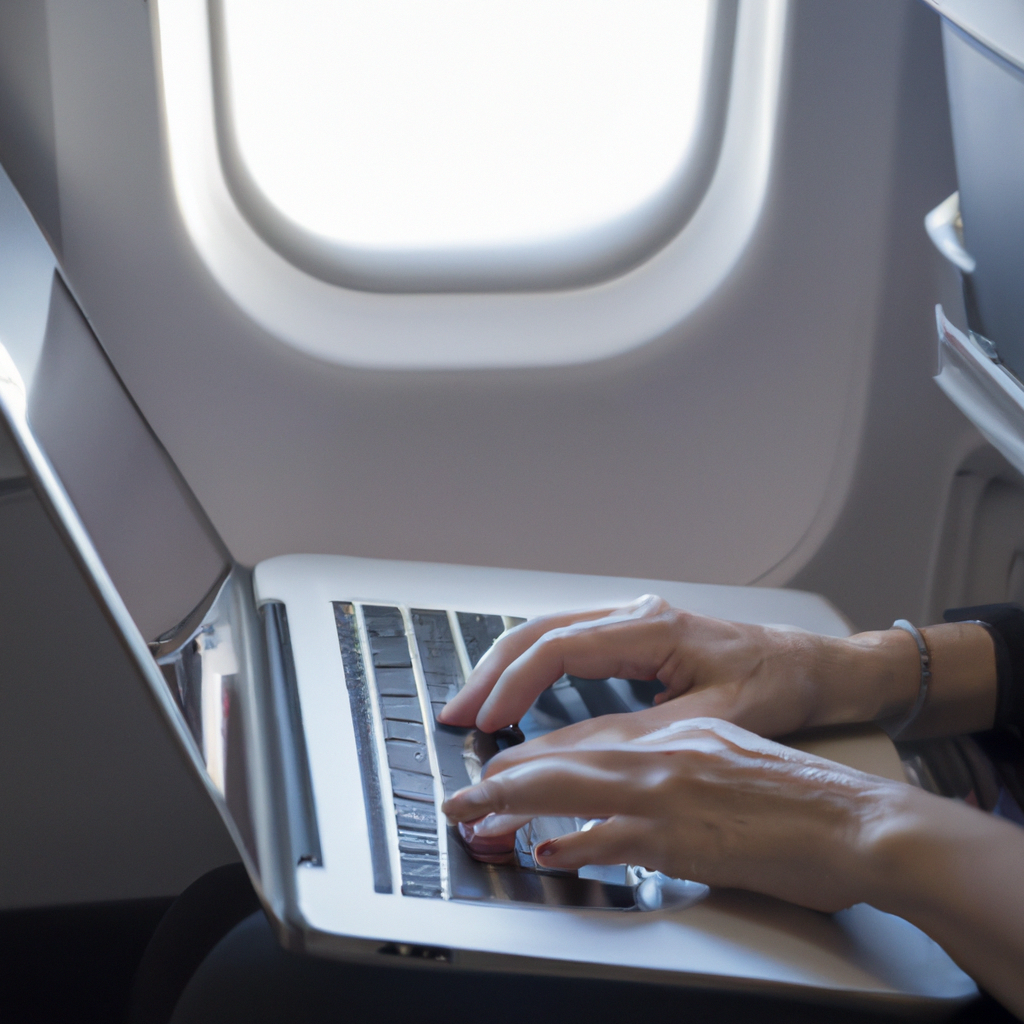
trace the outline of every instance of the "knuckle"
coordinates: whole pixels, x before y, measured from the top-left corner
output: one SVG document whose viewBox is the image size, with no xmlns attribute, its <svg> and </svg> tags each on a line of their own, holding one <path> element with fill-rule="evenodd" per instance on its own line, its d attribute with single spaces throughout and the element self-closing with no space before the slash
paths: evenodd
<svg viewBox="0 0 1024 1024">
<path fill-rule="evenodd" d="M 677 632 L 682 633 L 686 633 L 692 626 L 697 616 L 690 612 L 669 606 L 663 611 L 663 616 L 667 624 Z"/>
<path fill-rule="evenodd" d="M 663 598 L 654 594 L 645 594 L 620 610 L 623 612 L 630 613 L 631 617 L 643 620 L 657 620 L 671 610 L 671 605 Z"/>
<path fill-rule="evenodd" d="M 651 766 L 645 773 L 642 786 L 642 790 L 653 807 L 662 808 L 670 801 L 680 787 L 675 766 L 668 759 L 664 759 L 663 763 Z"/>
<path fill-rule="evenodd" d="M 535 642 L 534 649 L 542 653 L 549 653 L 558 651 L 562 647 L 572 634 L 572 627 L 559 626 L 551 629 L 546 632 Z"/>
</svg>

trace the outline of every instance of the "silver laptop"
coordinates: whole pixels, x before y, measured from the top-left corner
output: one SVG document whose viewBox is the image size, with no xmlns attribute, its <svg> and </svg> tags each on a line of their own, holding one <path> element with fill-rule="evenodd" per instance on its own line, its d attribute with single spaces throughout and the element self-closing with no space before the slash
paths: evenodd
<svg viewBox="0 0 1024 1024">
<path fill-rule="evenodd" d="M 250 569 L 237 565 L 117 377 L 46 242 L 7 178 L 0 171 L 0 407 L 11 444 L 134 660 L 159 714 L 218 807 L 281 941 L 293 949 L 330 957 L 466 968 L 612 978 L 801 995 L 805 998 L 936 1010 L 973 997 L 976 987 L 929 938 L 908 923 L 864 905 L 826 916 L 749 893 L 722 892 L 627 865 L 586 867 L 577 872 L 540 871 L 530 853 L 536 840 L 583 826 L 575 819 L 539 819 L 522 829 L 508 863 L 484 864 L 473 859 L 439 812 L 444 796 L 469 783 L 495 749 L 587 717 L 649 706 L 654 692 L 642 681 L 563 679 L 540 698 L 516 729 L 492 736 L 438 725 L 435 717 L 495 638 L 515 621 L 558 609 L 622 603 L 650 590 L 697 612 L 843 635 L 847 625 L 825 600 L 805 593 L 310 555 L 275 557 Z M 187 399 L 189 378 L 203 367 L 185 367 L 167 387 Z"/>
</svg>

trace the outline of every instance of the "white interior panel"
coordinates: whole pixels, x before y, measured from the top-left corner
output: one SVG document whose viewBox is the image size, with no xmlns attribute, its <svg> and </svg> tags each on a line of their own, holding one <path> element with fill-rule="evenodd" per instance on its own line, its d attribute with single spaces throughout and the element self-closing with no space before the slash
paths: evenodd
<svg viewBox="0 0 1024 1024">
<path fill-rule="evenodd" d="M 237 557 L 247 562 L 298 550 L 741 583 L 756 580 L 789 558 L 789 576 L 812 557 L 842 509 L 861 451 L 872 369 L 886 366 L 882 343 L 910 354 L 881 384 L 883 407 L 912 402 L 914 420 L 931 425 L 903 451 L 919 465 L 968 429 L 920 374 L 932 357 L 929 282 L 918 279 L 890 302 L 895 263 L 920 264 L 928 250 L 919 218 L 952 190 L 942 104 L 920 92 L 918 78 L 942 73 L 933 16 L 909 3 L 797 3 L 788 35 L 789 65 L 766 214 L 730 280 L 684 322 L 639 352 L 587 366 L 541 370 L 396 372 L 345 369 L 296 354 L 247 318 L 207 272 L 179 218 L 161 132 L 151 29 L 147 10 L 102 0 L 90 5 L 48 0 L 64 262 L 90 317 L 128 384 Z M 919 140 L 920 162 L 900 179 L 897 162 L 909 160 L 899 134 L 930 102 L 939 136 Z M 920 511 L 938 502 L 945 483 L 938 471 L 917 486 L 897 485 L 892 499 Z M 897 206 L 908 211 L 895 230 L 891 214 Z M 818 529 L 812 549 L 799 548 Z"/>
</svg>

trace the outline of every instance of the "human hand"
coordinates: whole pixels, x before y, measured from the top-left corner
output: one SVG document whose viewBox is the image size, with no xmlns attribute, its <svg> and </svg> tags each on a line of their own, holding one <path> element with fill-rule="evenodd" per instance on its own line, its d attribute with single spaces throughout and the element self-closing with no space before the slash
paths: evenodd
<svg viewBox="0 0 1024 1024">
<path fill-rule="evenodd" d="M 818 910 L 833 911 L 871 897 L 878 885 L 876 859 L 871 855 L 892 819 L 898 817 L 911 787 L 863 773 L 769 741 L 726 722 L 706 718 L 673 722 L 664 728 L 632 738 L 615 735 L 615 728 L 566 743 L 567 729 L 501 753 L 488 764 L 484 780 L 450 798 L 442 808 L 452 822 L 473 822 L 480 837 L 496 836 L 537 815 L 572 816 L 605 820 L 589 829 L 540 844 L 534 854 L 543 866 L 572 869 L 588 864 L 631 863 L 716 886 L 745 888 L 775 896 Z"/>
<path fill-rule="evenodd" d="M 519 719 L 543 690 L 567 673 L 584 678 L 617 677 L 660 681 L 667 689 L 655 699 L 659 709 L 674 698 L 672 707 L 638 714 L 646 716 L 641 726 L 649 732 L 677 718 L 706 716 L 727 719 L 763 735 L 779 736 L 808 726 L 858 720 L 856 707 L 824 707 L 822 682 L 832 670 L 850 672 L 852 667 L 839 663 L 852 652 L 834 638 L 713 619 L 675 609 L 662 599 L 648 594 L 624 607 L 544 616 L 527 622 L 505 633 L 477 665 L 463 689 L 438 716 L 443 723 L 493 731 Z M 870 693 L 852 678 L 850 693 Z"/>
</svg>

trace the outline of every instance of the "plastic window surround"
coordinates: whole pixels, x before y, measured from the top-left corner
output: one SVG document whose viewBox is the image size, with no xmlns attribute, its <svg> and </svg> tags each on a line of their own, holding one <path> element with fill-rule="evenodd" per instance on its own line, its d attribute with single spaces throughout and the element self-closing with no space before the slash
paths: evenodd
<svg viewBox="0 0 1024 1024">
<path fill-rule="evenodd" d="M 754 234 L 766 197 L 784 57 L 788 0 L 737 0 L 730 78 L 718 156 L 700 201 L 689 217 L 655 254 L 630 270 L 600 284 L 555 291 L 452 293 L 382 293 L 342 286 L 309 273 L 268 243 L 239 208 L 224 170 L 218 133 L 209 0 L 161 0 L 152 5 L 172 178 L 182 217 L 195 248 L 220 286 L 253 320 L 286 344 L 324 361 L 372 369 L 458 369 L 569 365 L 611 358 L 655 340 L 692 313 L 727 277 Z"/>
<path fill-rule="evenodd" d="M 222 165 L 235 201 L 257 233 L 298 267 L 344 287 L 386 292 L 539 291 L 585 286 L 620 275 L 640 263 L 678 232 L 701 199 L 717 160 L 727 100 L 736 0 L 488 0 L 225 0 L 209 0 L 216 113 Z"/>
</svg>

